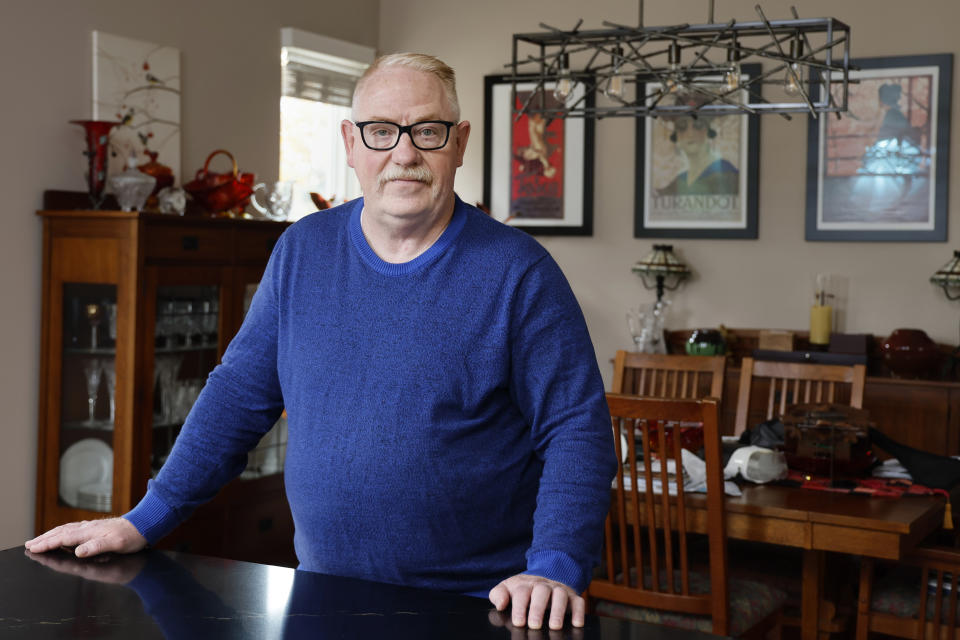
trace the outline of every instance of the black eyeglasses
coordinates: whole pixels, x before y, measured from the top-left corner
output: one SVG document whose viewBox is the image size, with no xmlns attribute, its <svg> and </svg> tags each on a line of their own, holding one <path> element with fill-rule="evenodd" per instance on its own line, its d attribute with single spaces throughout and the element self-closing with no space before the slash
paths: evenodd
<svg viewBox="0 0 960 640">
<path fill-rule="evenodd" d="M 354 122 L 360 129 L 361 137 L 366 147 L 372 150 L 384 151 L 393 149 L 398 144 L 402 134 L 407 132 L 415 148 L 426 151 L 442 149 L 448 141 L 450 129 L 456 122 L 435 120 L 418 122 L 410 125 L 403 126 L 387 121 L 372 121 Z"/>
</svg>

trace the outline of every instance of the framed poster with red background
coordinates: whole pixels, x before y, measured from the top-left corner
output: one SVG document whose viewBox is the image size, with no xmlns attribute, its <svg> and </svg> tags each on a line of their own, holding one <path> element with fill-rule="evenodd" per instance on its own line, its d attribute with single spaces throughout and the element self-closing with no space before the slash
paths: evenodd
<svg viewBox="0 0 960 640">
<path fill-rule="evenodd" d="M 554 235 L 592 235 L 594 122 L 583 118 L 553 119 L 537 114 L 526 114 L 516 117 L 516 110 L 529 101 L 543 101 L 547 107 L 560 106 L 551 82 L 539 88 L 536 79 L 522 80 L 516 84 L 516 95 L 511 76 L 498 75 L 485 77 L 484 202 L 492 217 L 533 234 Z M 584 97 L 582 85 L 576 85 L 568 100 L 584 100 L 592 107 L 592 95 Z"/>
</svg>

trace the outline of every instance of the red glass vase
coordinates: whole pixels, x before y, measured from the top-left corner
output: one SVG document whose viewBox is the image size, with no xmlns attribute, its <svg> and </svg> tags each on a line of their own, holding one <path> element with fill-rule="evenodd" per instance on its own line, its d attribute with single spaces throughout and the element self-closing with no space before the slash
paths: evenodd
<svg viewBox="0 0 960 640">
<path fill-rule="evenodd" d="M 87 183 L 89 196 L 94 209 L 99 209 L 104 197 L 103 191 L 106 184 L 108 163 L 109 139 L 110 130 L 122 122 L 116 121 L 86 120 L 70 120 L 71 123 L 82 126 L 85 131 L 87 148 L 83 153 L 88 159 Z"/>
<path fill-rule="evenodd" d="M 940 354 L 937 346 L 923 330 L 902 328 L 894 330 L 881 346 L 881 350 L 885 364 L 896 377 L 907 378 L 923 378 L 932 376 L 936 371 L 940 362 Z"/>
</svg>

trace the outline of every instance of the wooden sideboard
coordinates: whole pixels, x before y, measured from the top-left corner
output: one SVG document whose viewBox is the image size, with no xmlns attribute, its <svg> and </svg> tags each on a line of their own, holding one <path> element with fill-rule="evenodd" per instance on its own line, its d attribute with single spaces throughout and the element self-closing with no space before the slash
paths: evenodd
<svg viewBox="0 0 960 640">
<path fill-rule="evenodd" d="M 899 442 L 915 448 L 943 455 L 960 455 L 960 383 L 951 367 L 944 367 L 938 374 L 938 379 L 903 379 L 893 377 L 883 364 L 879 354 L 879 339 L 873 339 L 868 357 L 868 375 L 865 388 L 864 405 L 878 429 Z M 728 340 L 728 359 L 721 408 L 721 426 L 723 434 L 732 434 L 737 405 L 740 373 L 740 360 L 745 355 L 750 355 L 757 345 L 758 329 L 731 329 Z M 684 345 L 690 333 L 689 329 L 667 333 L 668 349 L 673 353 L 684 353 Z M 765 407 L 764 399 L 768 391 L 763 381 L 758 381 L 753 392 L 756 396 L 750 406 Z M 798 350 L 810 347 L 804 332 L 796 332 Z M 748 427 L 761 422 L 765 417 L 759 413 L 748 416 Z M 947 365 L 951 347 L 941 345 Z"/>
</svg>

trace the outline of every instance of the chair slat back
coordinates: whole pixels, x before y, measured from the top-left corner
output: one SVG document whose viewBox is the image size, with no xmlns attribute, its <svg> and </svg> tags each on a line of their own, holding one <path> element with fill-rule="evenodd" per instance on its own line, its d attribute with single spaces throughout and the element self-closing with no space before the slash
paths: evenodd
<svg viewBox="0 0 960 640">
<path fill-rule="evenodd" d="M 723 393 L 725 358 L 721 356 L 698 356 L 636 353 L 620 350 L 615 354 L 612 393 L 662 398 L 696 399 L 706 397 L 721 398 Z"/>
<path fill-rule="evenodd" d="M 729 627 L 728 614 L 726 531 L 717 400 L 712 398 L 699 400 L 656 399 L 607 393 L 616 454 L 627 462 L 618 469 L 611 508 L 605 523 L 603 565 L 604 576 L 595 578 L 588 589 L 589 596 L 634 605 L 712 617 L 714 634 L 726 635 Z M 683 462 L 681 429 L 702 428 L 707 478 L 707 499 L 706 523 L 709 551 L 710 593 L 696 594 L 691 592 L 689 551 L 687 536 L 692 527 L 684 506 L 687 499 L 683 479 Z"/>
<path fill-rule="evenodd" d="M 769 420 L 782 415 L 790 404 L 807 403 L 844 403 L 856 408 L 862 408 L 866 374 L 866 368 L 863 364 L 851 365 L 834 365 L 765 361 L 757 361 L 746 356 L 742 361 L 734 433 L 739 436 L 748 426 L 752 393 L 756 379 L 768 379 L 768 389 L 764 419 Z"/>
</svg>

